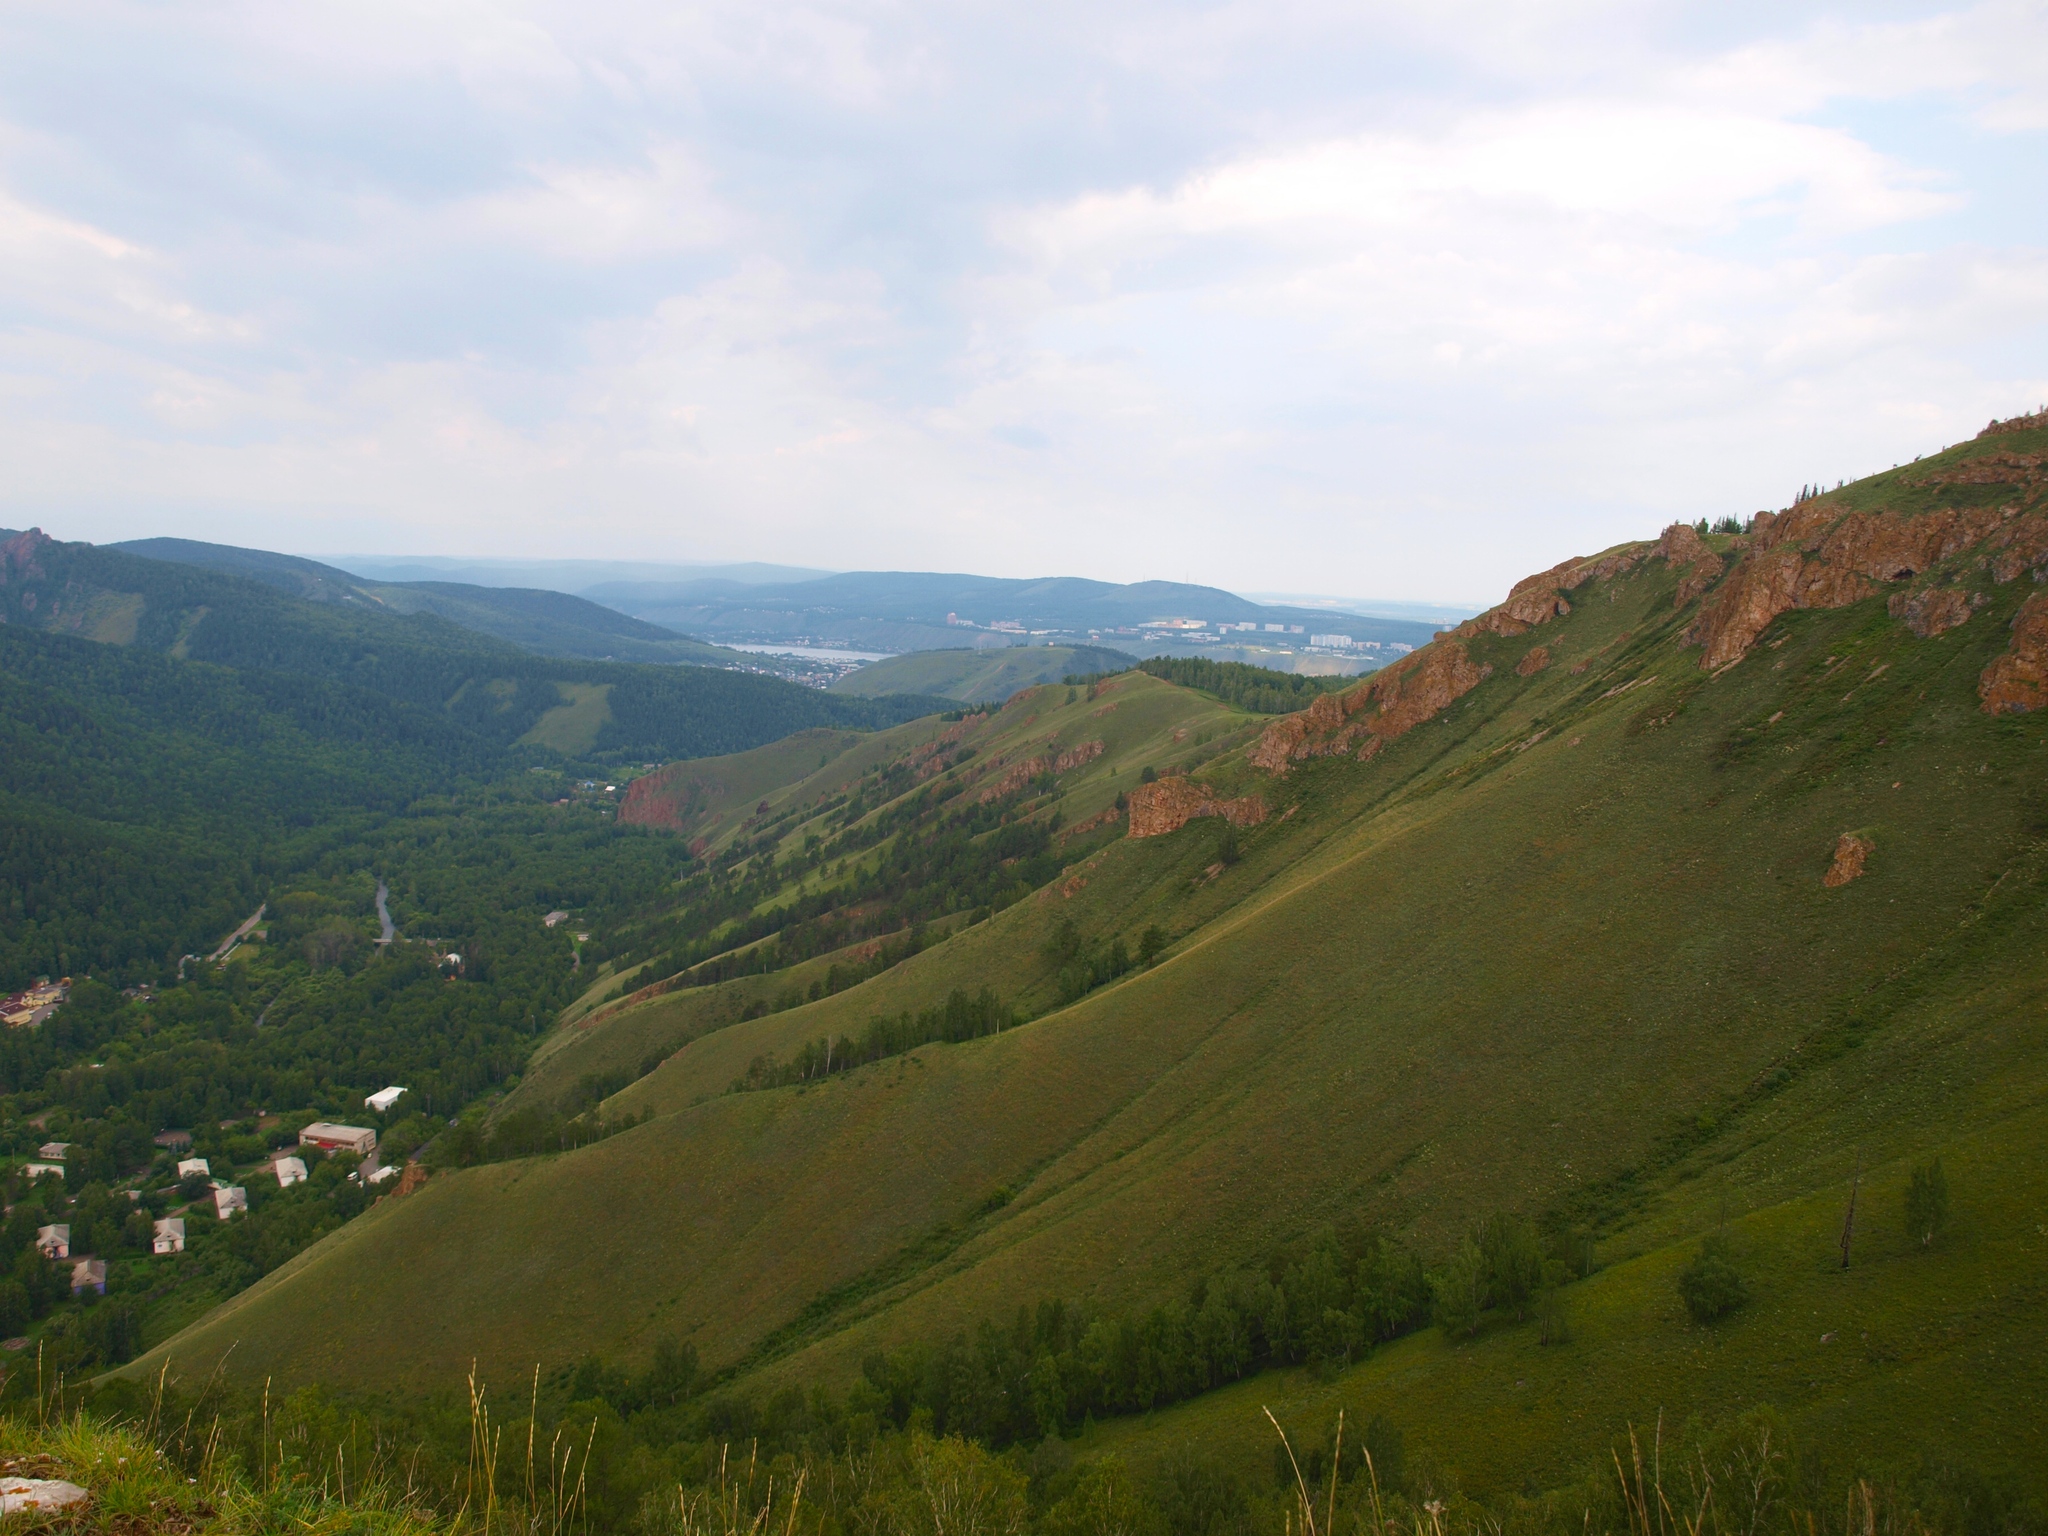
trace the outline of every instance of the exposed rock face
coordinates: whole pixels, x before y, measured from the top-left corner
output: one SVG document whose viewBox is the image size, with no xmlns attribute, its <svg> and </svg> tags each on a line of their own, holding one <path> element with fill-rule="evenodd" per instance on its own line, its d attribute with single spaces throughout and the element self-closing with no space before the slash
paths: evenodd
<svg viewBox="0 0 2048 1536">
<path fill-rule="evenodd" d="M 1994 659 L 1980 675 L 1979 693 L 1984 711 L 1993 715 L 2009 712 L 2030 712 L 2048 704 L 2048 593 L 2037 593 L 2029 597 L 2012 620 L 2013 637 L 2008 652 Z"/>
<path fill-rule="evenodd" d="M 1947 509 L 1911 516 L 1846 511 L 1829 497 L 1820 497 L 1778 514 L 1761 514 L 1753 521 L 1749 550 L 1690 627 L 1686 640 L 1703 646 L 1702 667 L 1712 671 L 1740 659 L 1774 618 L 1793 609 L 1841 607 L 1875 595 L 1882 584 L 1905 580 L 1986 539 L 2017 514 L 2016 507 Z"/>
<path fill-rule="evenodd" d="M 407 1163 L 394 1193 L 401 1198 L 417 1191 L 427 1180 L 429 1174 L 423 1164 L 413 1161 Z"/>
<path fill-rule="evenodd" d="M 1893 617 L 1903 619 L 1914 634 L 1921 638 L 1931 638 L 1959 626 L 1969 619 L 1979 599 L 1955 587 L 1926 587 L 1915 590 L 1894 593 L 1888 602 L 1888 610 Z"/>
<path fill-rule="evenodd" d="M 1840 887 L 1864 874 L 1866 858 L 1874 851 L 1875 845 L 1868 839 L 1846 832 L 1839 837 L 1830 868 L 1823 878 L 1823 885 L 1830 888 Z"/>
<path fill-rule="evenodd" d="M 2004 584 L 2031 570 L 2036 580 L 2048 579 L 2048 518 L 2036 512 L 2027 512 L 2009 521 L 1986 541 L 1992 552 L 1989 569 L 1994 581 Z"/>
<path fill-rule="evenodd" d="M 1221 816 L 1236 826 L 1253 826 L 1264 822 L 1268 813 L 1263 799 L 1256 794 L 1234 799 L 1217 799 L 1210 787 L 1176 775 L 1141 785 L 1129 795 L 1129 836 L 1134 838 L 1156 836 L 1175 831 L 1196 817 Z"/>
<path fill-rule="evenodd" d="M 1706 545 L 1694 527 L 1684 523 L 1674 523 L 1664 530 L 1653 552 L 1673 567 L 1683 567 L 1673 605 L 1682 609 L 1720 578 L 1726 568 L 1726 562 Z"/>
<path fill-rule="evenodd" d="M 1550 649 L 1545 646 L 1536 646 L 1527 652 L 1515 669 L 1518 675 L 1524 677 L 1532 676 L 1548 667 L 1551 661 Z"/>
<path fill-rule="evenodd" d="M 1307 710 L 1270 723 L 1249 758 L 1257 767 L 1282 775 L 1294 761 L 1345 751 L 1364 736 L 1360 757 L 1370 757 L 1384 744 L 1434 716 L 1489 676 L 1492 668 L 1474 663 L 1461 640 L 1446 637 L 1375 673 L 1357 688 L 1318 697 Z"/>
<path fill-rule="evenodd" d="M 35 559 L 42 548 L 53 542 L 38 528 L 31 528 L 0 544 L 0 584 L 15 576 L 30 579 L 42 579 L 46 574 Z"/>
</svg>

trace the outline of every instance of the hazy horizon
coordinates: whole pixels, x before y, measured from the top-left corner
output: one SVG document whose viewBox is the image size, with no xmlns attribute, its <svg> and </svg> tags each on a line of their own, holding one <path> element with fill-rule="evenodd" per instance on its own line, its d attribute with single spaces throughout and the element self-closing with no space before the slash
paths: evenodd
<svg viewBox="0 0 2048 1536">
<path fill-rule="evenodd" d="M 2048 14 L 2032 4 L 1423 6 L 1185 5 L 966 13 L 938 6 L 557 5 L 287 13 L 240 3 L 166 10 L 116 1 L 92 10 L 19 6 L 0 19 L 0 445 L 10 465 L 0 522 L 101 542 L 162 534 L 268 548 L 398 547 L 456 555 L 952 570 L 1386 593 L 1385 602 L 1487 604 L 1530 571 L 1686 520 L 1785 506 L 1801 484 L 1852 478 L 1932 451 L 2048 399 L 2048 210 L 2037 190 L 2048 108 Z"/>
</svg>

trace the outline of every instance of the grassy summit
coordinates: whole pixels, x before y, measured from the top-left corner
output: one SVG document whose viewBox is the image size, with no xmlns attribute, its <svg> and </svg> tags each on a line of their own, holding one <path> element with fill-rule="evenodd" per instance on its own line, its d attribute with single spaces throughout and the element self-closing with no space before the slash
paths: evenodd
<svg viewBox="0 0 2048 1536">
<path fill-rule="evenodd" d="M 1627 1419 L 1719 1417 L 1764 1400 L 1853 1450 L 1910 1437 L 2039 1479 L 2047 1348 L 2036 1290 L 2048 989 L 2041 613 L 2048 526 L 2039 505 L 2048 428 L 2003 431 L 1728 535 L 1683 530 L 1557 567 L 1416 656 L 1270 724 L 1145 675 L 1029 691 L 984 717 L 907 725 L 852 754 L 789 755 L 781 783 L 704 763 L 646 790 L 648 816 L 757 875 L 763 913 L 860 877 L 994 790 L 1010 828 L 1092 829 L 1031 895 L 951 913 L 924 949 L 845 989 L 811 988 L 835 955 L 701 985 L 705 971 L 568 1024 L 521 1092 L 545 1096 L 632 1060 L 604 1113 L 651 1119 L 583 1150 L 448 1173 L 378 1210 L 167 1345 L 177 1371 L 391 1386 L 443 1384 L 475 1358 L 493 1380 L 598 1354 L 637 1363 L 674 1336 L 751 1388 L 855 1381 L 872 1353 L 916 1349 L 1055 1295 L 1096 1315 L 1172 1311 L 1199 1281 L 1337 1227 L 1397 1235 L 1442 1272 L 1483 1218 L 1518 1213 L 1583 1261 L 1558 1295 L 1567 1327 L 1487 1315 L 1471 1336 L 1417 1335 L 1301 1378 L 1271 1376 L 1092 1431 L 1139 1462 L 1191 1441 L 1220 1461 L 1271 1459 L 1247 1426 L 1255 1403 L 1389 1413 L 1469 1488 L 1537 1487 L 1603 1452 Z M 1029 1022 L 760 1091 L 757 1069 L 987 986 Z M 1675 1284 L 1710 1235 L 1723 1239 L 1751 1299 L 1718 1323 L 1693 1322 Z M 1950 1230 L 1918 1244 L 1902 1217 L 1910 1167 L 1939 1155 L 1954 1185 Z M 1156 958 L 1075 993 L 1076 970 L 1157 930 Z M 1846 1273 L 1838 1241 L 1858 1166 L 1860 1213 Z M 765 945 L 740 913 L 723 919 L 737 958 Z"/>
</svg>

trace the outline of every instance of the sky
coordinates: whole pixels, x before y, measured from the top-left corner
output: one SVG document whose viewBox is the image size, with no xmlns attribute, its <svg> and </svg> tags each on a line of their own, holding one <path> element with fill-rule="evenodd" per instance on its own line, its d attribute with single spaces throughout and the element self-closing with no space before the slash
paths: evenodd
<svg viewBox="0 0 2048 1536">
<path fill-rule="evenodd" d="M 1686 520 L 1785 506 L 1800 486 L 1886 469 L 2048 401 L 2048 1 L 1970 6 L 1323 0 L 1093 3 L 361 0 L 345 6 L 11 0 L 0 27 L 0 524 L 99 542 L 164 534 L 292 551 L 713 561 L 1202 581 L 1226 587 L 1486 604 L 1527 572 Z"/>
</svg>

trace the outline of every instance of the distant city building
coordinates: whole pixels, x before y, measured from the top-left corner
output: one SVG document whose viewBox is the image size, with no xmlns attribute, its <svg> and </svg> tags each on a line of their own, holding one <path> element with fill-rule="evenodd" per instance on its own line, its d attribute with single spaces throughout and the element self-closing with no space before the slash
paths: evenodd
<svg viewBox="0 0 2048 1536">
<path fill-rule="evenodd" d="M 54 1224 L 40 1227 L 37 1232 L 36 1245 L 46 1258 L 58 1260 L 70 1257 L 70 1227 L 66 1224 Z"/>
<path fill-rule="evenodd" d="M 1287 630 L 1285 624 L 1268 622 L 1264 624 L 1264 628 L 1265 632 L 1276 633 L 1283 633 Z"/>
<path fill-rule="evenodd" d="M 107 1266 L 105 1261 L 93 1257 L 75 1262 L 72 1272 L 70 1288 L 73 1295 L 78 1295 L 89 1289 L 102 1295 L 106 1292 Z"/>
<path fill-rule="evenodd" d="M 153 1230 L 152 1251 L 156 1256 L 185 1252 L 186 1233 L 183 1218 L 166 1218 L 155 1221 Z"/>
<path fill-rule="evenodd" d="M 237 1212 L 247 1212 L 246 1190 L 238 1185 L 217 1189 L 212 1193 L 218 1219 L 224 1222 L 230 1219 Z"/>
<path fill-rule="evenodd" d="M 407 1090 L 401 1086 L 389 1086 L 367 1097 L 365 1101 L 366 1106 L 379 1114 L 386 1113 Z"/>
<path fill-rule="evenodd" d="M 307 1181 L 308 1171 L 305 1162 L 296 1156 L 288 1156 L 277 1159 L 273 1166 L 275 1175 L 280 1188 Z"/>
<path fill-rule="evenodd" d="M 343 1151 L 366 1156 L 374 1152 L 377 1144 L 376 1132 L 371 1129 L 326 1122 L 315 1122 L 305 1127 L 299 1134 L 299 1146 L 312 1147 L 324 1153 Z"/>
<path fill-rule="evenodd" d="M 1309 637 L 1309 645 L 1316 647 L 1342 649 L 1352 648 L 1354 644 L 1353 637 L 1347 634 L 1328 633 L 1330 634 L 1314 634 Z"/>
<path fill-rule="evenodd" d="M 180 1181 L 195 1175 L 206 1177 L 210 1176 L 210 1167 L 208 1159 L 197 1157 L 180 1160 L 176 1166 L 176 1175 Z"/>
</svg>

